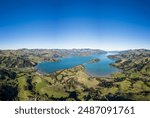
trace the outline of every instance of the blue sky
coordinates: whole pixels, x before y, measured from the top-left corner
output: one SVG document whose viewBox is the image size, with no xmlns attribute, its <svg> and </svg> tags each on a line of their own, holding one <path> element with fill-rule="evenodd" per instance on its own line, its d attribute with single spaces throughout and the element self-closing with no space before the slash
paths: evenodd
<svg viewBox="0 0 150 118">
<path fill-rule="evenodd" d="M 0 0 L 0 49 L 8 49 L 31 48 L 63 48 L 67 49 L 76 48 L 90 48 L 108 50 L 121 50 L 143 48 L 150 49 L 150 0 Z"/>
</svg>

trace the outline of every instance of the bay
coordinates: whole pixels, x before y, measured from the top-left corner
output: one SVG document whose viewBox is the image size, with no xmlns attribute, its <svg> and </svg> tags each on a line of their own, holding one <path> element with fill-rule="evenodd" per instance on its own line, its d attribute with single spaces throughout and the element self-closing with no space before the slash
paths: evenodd
<svg viewBox="0 0 150 118">
<path fill-rule="evenodd" d="M 87 56 L 71 56 L 62 58 L 58 58 L 62 61 L 56 62 L 42 62 L 37 65 L 37 69 L 42 72 L 47 73 L 51 73 L 59 70 L 68 69 L 78 65 L 82 64 L 84 65 L 86 70 L 89 75 L 98 77 L 103 76 L 104 76 L 104 77 L 109 75 L 110 74 L 118 71 L 118 69 L 110 65 L 110 64 L 115 62 L 115 60 L 111 59 L 110 59 L 106 56 L 111 55 L 117 54 L 115 53 L 107 53 L 105 54 L 98 54 Z M 100 61 L 99 62 L 91 63 L 87 63 L 91 60 L 96 58 L 96 59 L 100 59 Z"/>
</svg>

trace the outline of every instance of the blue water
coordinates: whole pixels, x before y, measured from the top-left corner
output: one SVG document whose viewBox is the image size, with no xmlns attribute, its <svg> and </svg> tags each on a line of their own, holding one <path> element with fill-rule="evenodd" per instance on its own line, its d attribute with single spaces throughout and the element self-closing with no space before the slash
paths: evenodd
<svg viewBox="0 0 150 118">
<path fill-rule="evenodd" d="M 117 60 L 110 59 L 106 56 L 111 55 L 117 54 L 115 53 L 106 53 L 108 54 L 94 55 L 93 58 L 99 58 L 100 60 L 100 61 L 96 63 L 88 64 L 85 65 L 86 69 L 86 70 L 90 75 L 99 77 L 100 76 L 104 76 L 104 77 L 109 75 L 113 73 L 118 71 L 118 69 L 110 65 L 110 64 L 115 62 Z"/>
<path fill-rule="evenodd" d="M 88 74 L 89 74 L 93 76 L 108 76 L 108 75 L 117 71 L 118 71 L 118 69 L 109 65 L 109 64 L 114 62 L 115 60 L 110 59 L 106 56 L 111 55 L 115 53 L 108 53 L 106 54 L 100 54 L 88 56 L 77 56 L 61 58 L 60 57 L 61 61 L 59 62 L 42 62 L 37 65 L 37 69 L 41 71 L 42 72 L 47 73 L 51 73 L 59 70 L 71 68 L 78 65 L 83 64 L 84 64 L 86 70 Z M 87 64 L 85 63 L 89 61 L 94 58 L 99 58 L 100 60 L 100 62 L 98 62 L 90 64 Z"/>
</svg>

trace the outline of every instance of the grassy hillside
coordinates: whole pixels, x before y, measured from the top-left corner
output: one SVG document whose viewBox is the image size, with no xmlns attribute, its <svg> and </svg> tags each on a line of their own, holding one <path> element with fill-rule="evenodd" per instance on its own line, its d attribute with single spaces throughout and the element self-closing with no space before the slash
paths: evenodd
<svg viewBox="0 0 150 118">
<path fill-rule="evenodd" d="M 58 61 L 57 57 L 65 56 L 69 54 L 74 55 L 78 55 L 82 56 L 91 54 L 96 53 L 105 53 L 104 51 L 98 50 L 88 50 L 90 49 L 80 50 L 75 49 L 73 50 L 31 50 L 24 49 L 20 50 L 1 50 L 0 53 L 0 100 L 72 100 L 132 100 L 150 100 L 150 50 L 132 50 L 121 52 L 117 55 L 109 56 L 109 58 L 117 59 L 118 60 L 114 63 L 112 65 L 120 69 L 120 71 L 111 75 L 108 77 L 92 77 L 87 74 L 83 65 L 81 65 L 68 69 L 62 70 L 49 74 L 42 74 L 38 72 L 35 68 L 36 64 L 40 61 Z M 91 64 L 101 60 L 91 60 Z"/>
</svg>

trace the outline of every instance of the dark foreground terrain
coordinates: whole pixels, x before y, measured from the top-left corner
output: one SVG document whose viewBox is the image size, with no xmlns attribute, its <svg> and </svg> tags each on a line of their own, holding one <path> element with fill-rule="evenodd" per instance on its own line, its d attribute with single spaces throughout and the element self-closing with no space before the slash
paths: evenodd
<svg viewBox="0 0 150 118">
<path fill-rule="evenodd" d="M 111 100 L 150 100 L 150 50 L 143 50 L 145 49 L 123 51 L 116 55 L 109 56 L 109 57 L 118 60 L 111 65 L 120 69 L 120 71 L 111 75 L 108 77 L 93 77 L 88 75 L 85 70 L 83 65 L 81 65 L 68 69 L 58 71 L 53 73 L 47 74 L 42 74 L 36 70 L 36 66 L 39 62 L 44 61 L 52 61 L 50 62 L 59 61 L 57 57 L 63 57 L 69 55 L 73 55 L 84 56 L 94 54 L 99 54 L 106 53 L 105 51 L 99 50 L 82 49 L 62 50 L 57 49 L 53 50 L 46 50 L 34 49 L 30 50 L 26 49 L 22 49 L 18 50 L 0 50 L 0 100 Z M 94 60 L 95 63 L 101 60 Z"/>
</svg>

